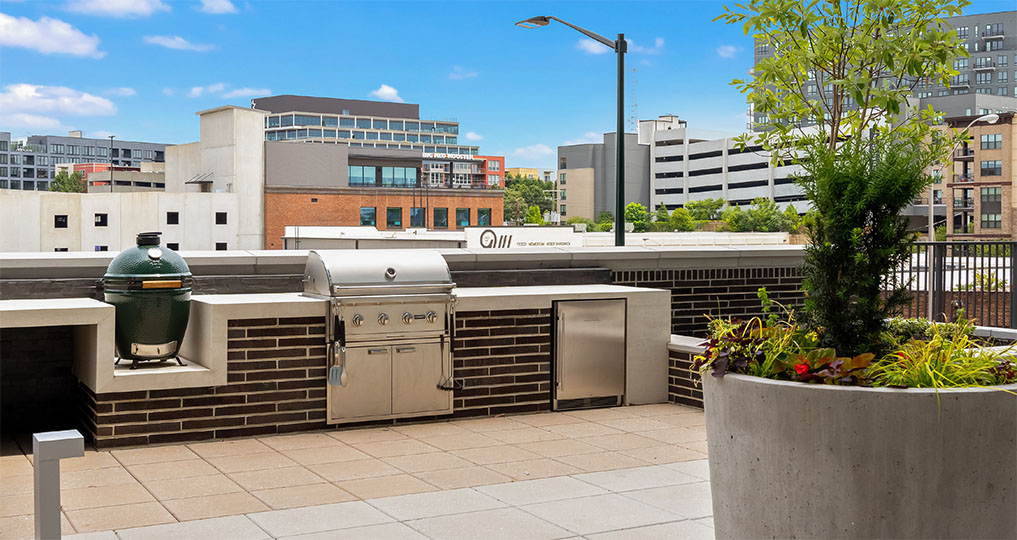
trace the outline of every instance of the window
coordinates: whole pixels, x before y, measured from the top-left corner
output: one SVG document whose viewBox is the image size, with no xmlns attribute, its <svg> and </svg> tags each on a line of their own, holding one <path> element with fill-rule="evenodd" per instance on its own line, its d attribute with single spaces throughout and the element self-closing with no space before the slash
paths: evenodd
<svg viewBox="0 0 1017 540">
<path fill-rule="evenodd" d="M 1002 161 L 998 160 L 994 160 L 992 161 L 981 161 L 980 166 L 980 176 L 1002 176 Z"/>
<path fill-rule="evenodd" d="M 166 212 L 166 224 L 171 225 L 175 225 L 179 224 L 179 212 Z"/>
<path fill-rule="evenodd" d="M 479 208 L 477 214 L 477 226 L 491 226 L 491 220 L 492 210 L 489 208 Z"/>
<path fill-rule="evenodd" d="M 456 227 L 466 227 L 470 225 L 470 208 L 456 208 Z"/>
<path fill-rule="evenodd" d="M 68 215 L 54 215 L 54 228 L 68 228 Z"/>
<path fill-rule="evenodd" d="M 433 213 L 433 227 L 437 229 L 448 229 L 448 208 L 434 208 Z"/>
<path fill-rule="evenodd" d="M 1007 96 L 1008 94 L 1008 88 L 1006 87 L 999 87 L 998 90 L 997 95 L 1002 96 Z"/>
<path fill-rule="evenodd" d="M 1009 57 L 1008 55 L 998 55 L 997 58 L 997 65 L 1000 67 L 1005 67 L 1008 65 L 1008 61 Z"/>
<path fill-rule="evenodd" d="M 9 142 L 7 141 L 0 141 L 0 151 L 8 151 L 9 149 Z"/>
<path fill-rule="evenodd" d="M 960 39 L 967 39 L 969 34 L 969 28 L 966 26 L 962 27 L 956 28 L 957 36 Z"/>
<path fill-rule="evenodd" d="M 980 149 L 984 150 L 991 149 L 998 149 L 1002 148 L 1002 134 L 988 134 L 986 135 L 981 135 L 980 140 Z"/>
<path fill-rule="evenodd" d="M 1003 23 L 992 23 L 986 25 L 984 36 L 988 37 L 992 36 L 996 36 L 1003 35 Z"/>
<path fill-rule="evenodd" d="M 381 130 L 388 129 L 388 121 L 381 119 L 374 119 L 372 122 L 372 128 Z"/>
<path fill-rule="evenodd" d="M 327 127 L 338 127 L 338 118 L 331 116 L 324 116 L 321 118 L 322 122 L 322 126 Z"/>
<path fill-rule="evenodd" d="M 500 162 L 498 161 L 488 161 L 488 162 L 487 166 L 489 171 L 499 171 L 500 169 Z"/>
<path fill-rule="evenodd" d="M 67 252 L 70 250 L 66 247 L 58 247 L 53 249 L 56 252 Z"/>
<path fill-rule="evenodd" d="M 566 158 L 562 157 L 559 161 L 559 169 L 567 169 L 567 167 Z"/>
<path fill-rule="evenodd" d="M 950 86 L 963 86 L 969 84 L 969 74 L 960 74 L 955 76 L 951 77 Z"/>
<path fill-rule="evenodd" d="M 376 132 L 366 132 L 366 140 L 378 140 L 379 136 L 380 135 Z"/>
<path fill-rule="evenodd" d="M 1000 214 L 981 213 L 981 228 L 988 228 L 997 229 L 1001 228 L 1002 219 Z"/>
<path fill-rule="evenodd" d="M 565 201 L 567 198 L 566 190 L 562 189 L 561 191 L 560 189 L 560 200 Z"/>
<path fill-rule="evenodd" d="M 376 223 L 376 207 L 360 207 L 360 226 L 374 226 Z"/>
<path fill-rule="evenodd" d="M 215 245 L 215 250 L 220 251 L 225 251 L 229 248 L 227 248 L 227 243 L 225 242 L 216 242 Z"/>
<path fill-rule="evenodd" d="M 393 228 L 402 228 L 402 207 L 388 207 L 386 213 L 386 228 L 392 229 Z"/>
<path fill-rule="evenodd" d="M 279 127 L 280 125 L 280 120 L 278 116 L 271 116 L 266 119 L 267 123 L 267 127 L 272 128 Z"/>
<path fill-rule="evenodd" d="M 424 208 L 416 207 L 412 207 L 410 211 L 410 227 L 425 227 L 424 221 L 426 213 L 426 211 Z"/>
<path fill-rule="evenodd" d="M 562 216 L 566 216 L 567 213 L 566 209 L 566 205 L 562 204 L 561 206 L 560 204 L 560 215 Z"/>
<path fill-rule="evenodd" d="M 227 212 L 215 212 L 215 221 L 216 225 L 227 225 Z"/>
<path fill-rule="evenodd" d="M 356 127 L 355 119 L 351 118 L 345 117 L 339 117 L 339 127 L 344 128 L 352 128 Z"/>
<path fill-rule="evenodd" d="M 54 153 L 61 154 L 64 152 L 64 146 L 61 144 L 50 144 L 50 153 Z"/>
<path fill-rule="evenodd" d="M 371 129 L 371 120 L 364 118 L 356 118 L 356 127 L 359 129 Z"/>
<path fill-rule="evenodd" d="M 981 188 L 980 191 L 981 198 L 981 202 L 1001 202 L 1002 187 L 994 187 L 992 188 Z"/>
<path fill-rule="evenodd" d="M 1004 41 L 1002 40 L 994 40 L 986 43 L 985 51 L 1001 50 L 1003 49 Z"/>
<path fill-rule="evenodd" d="M 285 115 L 281 116 L 280 127 L 288 127 L 294 125 L 293 119 L 293 115 Z"/>
<path fill-rule="evenodd" d="M 976 74 L 976 84 L 988 84 L 992 82 L 992 72 L 981 72 Z"/>
<path fill-rule="evenodd" d="M 108 250 L 108 246 L 106 245 L 95 245 L 94 247 L 94 251 L 97 252 L 107 252 Z"/>
<path fill-rule="evenodd" d="M 770 48 L 768 44 L 762 44 L 757 47 L 758 54 L 761 55 L 765 55 L 769 54 L 770 50 Z"/>
<path fill-rule="evenodd" d="M 104 213 L 95 213 L 94 216 L 94 227 L 108 227 L 108 215 Z"/>
<path fill-rule="evenodd" d="M 1002 71 L 997 73 L 997 81 L 1000 83 L 1006 83 L 1008 82 L 1008 78 L 1009 72 L 1007 71 Z"/>
<path fill-rule="evenodd" d="M 179 243 L 167 243 L 166 246 L 169 249 L 173 251 L 179 251 Z"/>
</svg>

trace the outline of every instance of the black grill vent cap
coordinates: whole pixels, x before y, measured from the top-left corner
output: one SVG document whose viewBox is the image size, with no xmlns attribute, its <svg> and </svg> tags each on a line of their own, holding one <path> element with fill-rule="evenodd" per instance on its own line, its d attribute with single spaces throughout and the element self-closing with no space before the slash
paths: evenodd
<svg viewBox="0 0 1017 540">
<path fill-rule="evenodd" d="M 154 232 L 144 232 L 138 233 L 136 238 L 136 242 L 138 246 L 154 245 L 158 246 L 160 243 L 161 232 L 158 231 Z"/>
</svg>

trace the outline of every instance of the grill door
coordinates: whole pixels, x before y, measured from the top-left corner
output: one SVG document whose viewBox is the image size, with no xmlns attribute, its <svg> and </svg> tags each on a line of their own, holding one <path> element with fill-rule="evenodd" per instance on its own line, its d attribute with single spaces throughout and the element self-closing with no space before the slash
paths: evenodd
<svg viewBox="0 0 1017 540">
<path fill-rule="evenodd" d="M 410 413 L 439 412 L 451 412 L 451 392 L 439 389 L 438 386 L 449 369 L 443 356 L 447 353 L 438 341 L 427 343 L 416 343 L 392 346 L 392 413 L 397 415 Z"/>
<path fill-rule="evenodd" d="M 345 387 L 327 385 L 329 419 L 330 423 L 360 418 L 367 419 L 392 414 L 392 348 L 385 346 L 348 347 L 346 359 L 348 383 Z"/>
</svg>

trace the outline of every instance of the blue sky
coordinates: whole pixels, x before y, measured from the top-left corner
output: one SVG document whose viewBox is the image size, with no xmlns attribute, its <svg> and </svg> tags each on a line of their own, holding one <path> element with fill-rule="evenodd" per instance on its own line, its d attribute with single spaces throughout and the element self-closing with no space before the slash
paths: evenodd
<svg viewBox="0 0 1017 540">
<path fill-rule="evenodd" d="M 202 0 L 71 0 L 0 2 L 0 128 L 18 137 L 82 129 L 89 135 L 175 144 L 198 140 L 197 111 L 227 104 L 250 106 L 249 98 L 280 93 L 367 99 L 377 96 L 420 104 L 422 118 L 459 120 L 462 140 L 480 145 L 481 153 L 507 156 L 507 166 L 554 168 L 556 145 L 595 140 L 615 127 L 616 57 L 608 48 L 582 41 L 582 35 L 557 23 L 532 31 L 514 26 L 515 21 L 538 15 L 553 15 L 612 38 L 621 30 L 631 42 L 627 60 L 626 117 L 650 118 L 675 113 L 697 128 L 736 132 L 744 129 L 746 104 L 742 95 L 727 83 L 746 74 L 752 62 L 751 41 L 735 26 L 709 22 L 722 11 L 722 2 L 702 0 L 582 2 L 370 2 Z M 977 13 L 1013 9 L 1013 0 L 975 0 L 966 12 Z"/>
</svg>

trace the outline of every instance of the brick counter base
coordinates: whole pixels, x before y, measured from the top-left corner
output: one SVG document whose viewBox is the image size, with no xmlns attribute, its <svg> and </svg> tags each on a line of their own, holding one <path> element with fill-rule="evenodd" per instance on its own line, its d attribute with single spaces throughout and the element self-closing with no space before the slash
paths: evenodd
<svg viewBox="0 0 1017 540">
<path fill-rule="evenodd" d="M 703 408 L 703 395 L 699 372 L 692 369 L 695 354 L 687 352 L 669 350 L 669 365 L 668 388 L 669 402 Z"/>
<path fill-rule="evenodd" d="M 665 270 L 630 270 L 613 272 L 613 283 L 617 285 L 663 289 L 670 290 L 672 302 L 671 333 L 681 335 L 703 337 L 707 334 L 708 317 L 734 317 L 749 318 L 762 315 L 760 303 L 756 295 L 759 287 L 766 287 L 770 298 L 789 308 L 801 306 L 804 302 L 801 270 L 797 267 L 774 267 L 770 268 L 720 268 Z"/>
<path fill-rule="evenodd" d="M 80 417 L 97 448 L 195 441 L 333 428 L 326 423 L 326 358 L 324 318 L 320 317 L 236 319 L 228 322 L 227 382 L 224 386 L 96 394 L 78 383 Z M 550 406 L 550 309 L 536 310 L 509 310 L 457 313 L 453 372 L 458 386 L 453 395 L 455 416 L 476 416 L 548 410 Z M 381 421 L 368 424 L 390 424 L 394 421 Z"/>
</svg>

